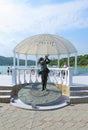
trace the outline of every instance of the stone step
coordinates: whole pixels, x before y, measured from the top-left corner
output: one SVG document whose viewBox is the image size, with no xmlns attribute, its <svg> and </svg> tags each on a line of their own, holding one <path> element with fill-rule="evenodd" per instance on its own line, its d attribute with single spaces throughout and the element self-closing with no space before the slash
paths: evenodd
<svg viewBox="0 0 88 130">
<path fill-rule="evenodd" d="M 77 103 L 88 103 L 88 95 L 84 96 L 72 96 L 68 97 L 70 98 L 70 103 L 74 103 L 72 104 Z"/>
<path fill-rule="evenodd" d="M 70 96 L 84 96 L 88 95 L 88 90 L 71 90 L 70 92 Z"/>
<path fill-rule="evenodd" d="M 0 90 L 0 95 L 10 95 L 12 91 L 13 90 Z"/>
<path fill-rule="evenodd" d="M 0 95 L 0 103 L 10 103 L 11 95 Z"/>
<path fill-rule="evenodd" d="M 71 85 L 70 90 L 88 90 L 88 86 L 79 86 L 81 87 L 76 86 L 72 86 Z"/>
<path fill-rule="evenodd" d="M 12 90 L 13 88 L 13 86 L 0 86 L 0 90 Z"/>
</svg>

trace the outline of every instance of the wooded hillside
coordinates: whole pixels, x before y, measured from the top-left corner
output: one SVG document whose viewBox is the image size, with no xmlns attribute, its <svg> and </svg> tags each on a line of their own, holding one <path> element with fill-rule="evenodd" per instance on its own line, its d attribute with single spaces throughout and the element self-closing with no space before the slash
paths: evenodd
<svg viewBox="0 0 88 130">
<path fill-rule="evenodd" d="M 6 57 L 0 56 L 0 65 L 2 66 L 6 65 L 7 66 L 12 66 L 13 64 L 13 57 Z M 28 60 L 28 65 L 34 65 L 35 63 L 36 62 L 32 60 Z M 19 64 L 20 62 L 20 65 L 25 65 L 25 60 L 20 60 Z"/>
<path fill-rule="evenodd" d="M 88 54 L 84 55 L 77 56 L 77 65 L 81 67 L 82 66 L 86 67 L 84 66 L 88 67 Z M 72 66 L 72 68 L 75 64 L 75 57 L 73 56 L 74 57 L 70 57 L 70 66 Z M 60 60 L 60 66 L 62 66 L 66 63 L 67 65 L 67 58 L 63 58 L 61 59 Z M 58 64 L 58 60 L 56 59 L 55 59 L 51 61 L 50 65 L 57 65 Z"/>
<path fill-rule="evenodd" d="M 84 67 L 87 66 L 88 68 L 88 54 L 84 55 L 77 56 L 77 60 L 78 66 L 81 66 L 79 67 L 84 66 Z M 13 57 L 8 57 L 0 56 L 0 65 L 4 66 L 4 65 L 8 66 L 12 66 L 13 64 Z M 57 65 L 58 64 L 58 60 L 56 59 L 52 59 L 50 63 L 51 67 L 53 65 Z M 64 58 L 60 59 L 60 66 L 63 66 L 65 62 L 66 64 L 67 62 L 67 58 Z M 70 57 L 70 66 L 74 66 L 75 62 L 74 64 L 75 60 L 75 57 L 73 56 L 74 57 Z M 35 65 L 35 61 L 33 60 L 28 60 L 28 65 Z M 20 65 L 25 65 L 25 60 L 20 60 Z"/>
</svg>

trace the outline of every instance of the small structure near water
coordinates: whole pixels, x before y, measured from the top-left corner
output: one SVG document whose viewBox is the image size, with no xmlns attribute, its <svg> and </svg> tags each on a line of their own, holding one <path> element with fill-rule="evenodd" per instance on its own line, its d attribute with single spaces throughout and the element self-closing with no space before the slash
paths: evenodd
<svg viewBox="0 0 88 130">
<path fill-rule="evenodd" d="M 73 71 L 71 67 L 70 69 L 70 63 L 69 65 L 71 55 L 75 55 L 75 73 L 77 70 L 77 52 L 76 48 L 72 45 L 72 43 L 65 39 L 61 37 L 55 35 L 47 34 L 40 34 L 26 39 L 21 42 L 15 47 L 13 51 L 14 53 L 14 60 L 13 58 L 14 64 L 12 70 L 12 82 L 13 90 L 12 95 L 15 95 L 14 99 L 13 97 L 14 102 L 11 103 L 14 105 L 18 104 L 16 105 L 19 107 L 31 109 L 36 109 L 36 105 L 35 100 L 32 100 L 32 102 L 30 102 L 30 106 L 27 105 L 29 104 L 25 104 L 26 101 L 21 102 L 21 100 L 24 100 L 23 97 L 19 97 L 23 95 L 18 94 L 22 91 L 22 88 L 24 88 L 28 85 L 30 86 L 31 82 L 33 84 L 41 84 L 41 78 L 38 74 L 39 67 L 37 64 L 38 59 L 42 54 L 42 56 L 49 55 L 57 55 L 58 57 L 58 67 L 56 68 L 49 67 L 50 71 L 48 79 L 48 85 L 51 84 L 51 85 L 54 84 L 57 89 L 61 91 L 61 96 L 62 96 L 61 100 L 63 101 L 59 102 L 53 102 L 54 104 L 51 105 L 50 103 L 45 104 L 45 107 L 43 103 L 43 108 L 42 105 L 41 107 L 42 103 L 38 104 L 41 106 L 37 107 L 38 110 L 46 110 L 58 108 L 60 107 L 57 105 L 61 105 L 64 101 L 64 103 L 61 107 L 65 105 L 68 105 L 69 99 L 72 103 L 72 101 L 70 98 L 71 94 L 71 90 L 73 90 L 73 86 L 72 79 Z M 27 64 L 29 54 L 30 55 L 35 55 L 36 57 L 36 66 L 32 68 L 29 68 Z M 68 58 L 66 67 L 60 68 L 60 64 L 59 62 L 61 55 L 67 55 Z M 24 55 L 25 61 L 25 67 L 23 68 L 20 67 L 20 65 L 19 61 L 21 57 Z M 40 89 L 36 88 L 29 90 L 29 94 L 30 96 L 34 94 L 39 92 Z M 45 94 L 46 98 L 51 95 L 51 92 L 50 87 L 48 92 L 47 90 Z M 57 94 L 55 92 L 57 91 L 53 90 L 54 96 L 56 97 Z M 40 94 L 40 98 L 42 95 L 44 99 L 44 94 L 43 96 L 41 92 Z M 27 100 L 29 101 L 29 98 L 27 97 L 26 96 Z M 50 98 L 46 100 L 48 101 L 51 99 Z M 35 95 L 34 95 L 35 97 L 37 96 Z M 59 103 L 57 104 L 55 104 L 55 103 Z M 17 63 L 16 61 L 17 58 Z M 24 95 L 26 94 L 25 92 Z M 58 94 L 59 96 L 59 93 Z"/>
<path fill-rule="evenodd" d="M 76 48 L 72 45 L 72 43 L 65 39 L 61 37 L 55 35 L 47 34 L 41 34 L 39 35 L 38 35 L 31 37 L 28 38 L 19 43 L 14 49 L 14 61 L 13 78 L 13 84 L 18 86 L 22 84 L 29 84 L 29 86 L 31 82 L 32 83 L 36 84 L 37 83 L 41 83 L 41 79 L 39 79 L 39 77 L 37 73 L 39 69 L 39 65 L 38 67 L 37 63 L 39 56 L 52 55 L 57 55 L 58 57 L 58 67 L 56 68 L 49 68 L 50 70 L 48 81 L 48 83 L 54 83 L 62 93 L 63 94 L 69 95 L 69 89 L 68 85 L 70 85 L 72 81 L 72 75 L 71 77 L 72 71 L 71 73 L 69 62 L 69 58 L 71 54 L 75 54 L 75 71 L 77 68 L 77 52 Z M 29 54 L 30 55 L 35 55 L 36 57 L 36 64 L 35 68 L 31 68 L 35 71 L 30 71 L 32 70 L 28 68 L 27 62 Z M 59 62 L 61 54 L 62 55 L 66 55 L 68 56 L 68 60 L 67 65 L 68 67 L 63 68 L 59 68 L 60 66 Z M 25 68 L 23 69 L 20 68 L 19 61 L 21 55 L 24 55 L 25 57 Z M 63 91 L 62 87 L 63 89 L 62 84 L 65 85 L 64 89 Z M 22 73 L 23 70 L 23 78 L 22 77 L 21 79 Z M 17 66 L 16 63 L 16 57 L 17 59 Z M 26 78 L 28 77 L 28 74 L 30 78 Z M 48 94 L 49 96 L 50 92 L 50 90 Z M 62 73 L 64 70 L 64 74 Z M 48 101 L 51 99 L 47 99 Z M 22 82 L 22 78 L 23 80 L 23 83 Z M 33 100 L 32 102 L 34 102 Z M 32 73 L 33 72 L 35 73 Z"/>
</svg>

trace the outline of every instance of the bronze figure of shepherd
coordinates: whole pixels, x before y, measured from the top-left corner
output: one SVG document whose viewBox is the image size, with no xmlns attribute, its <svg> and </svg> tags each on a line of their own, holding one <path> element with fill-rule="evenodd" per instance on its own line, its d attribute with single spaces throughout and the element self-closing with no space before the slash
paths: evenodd
<svg viewBox="0 0 88 130">
<path fill-rule="evenodd" d="M 48 74 L 50 71 L 47 66 L 47 64 L 51 63 L 50 62 L 50 58 L 49 60 L 48 55 L 46 55 L 45 58 L 41 57 L 38 62 L 41 66 L 41 70 L 40 70 L 39 74 L 41 74 L 42 84 L 42 91 L 46 89 L 47 82 Z"/>
</svg>

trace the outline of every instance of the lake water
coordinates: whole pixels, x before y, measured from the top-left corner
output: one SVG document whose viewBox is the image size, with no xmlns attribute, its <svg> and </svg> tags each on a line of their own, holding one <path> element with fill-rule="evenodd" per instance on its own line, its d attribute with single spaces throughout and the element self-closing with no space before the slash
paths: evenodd
<svg viewBox="0 0 88 130">
<path fill-rule="evenodd" d="M 8 66 L 0 66 L 0 73 L 2 74 L 6 74 L 7 72 Z"/>
<path fill-rule="evenodd" d="M 0 66 L 0 73 L 3 74 L 7 74 L 7 71 L 8 67 L 12 68 L 12 66 Z M 22 65 L 21 68 L 24 68 Z"/>
<path fill-rule="evenodd" d="M 8 66 L 0 66 L 0 73 L 3 74 L 7 74 L 7 72 Z M 80 74 L 84 73 L 88 73 L 88 68 L 78 68 L 78 73 Z M 21 68 L 23 68 L 22 66 Z M 10 68 L 11 68 L 11 67 L 10 66 Z"/>
</svg>

